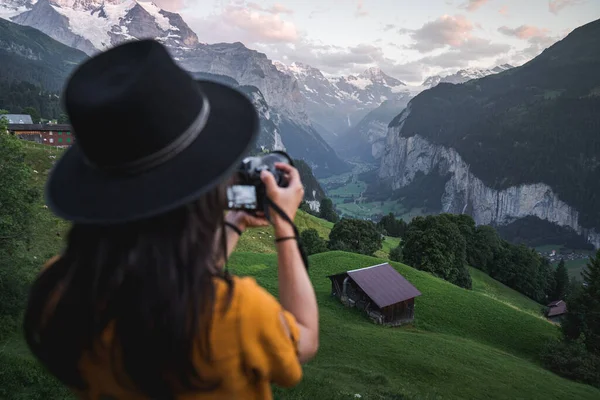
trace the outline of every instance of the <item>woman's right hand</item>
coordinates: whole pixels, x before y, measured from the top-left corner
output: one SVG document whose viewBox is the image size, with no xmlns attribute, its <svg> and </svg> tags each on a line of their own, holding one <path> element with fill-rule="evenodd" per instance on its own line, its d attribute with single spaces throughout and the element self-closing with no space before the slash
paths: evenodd
<svg viewBox="0 0 600 400">
<path fill-rule="evenodd" d="M 304 188 L 298 170 L 289 164 L 281 163 L 275 163 L 275 167 L 284 173 L 288 181 L 288 186 L 284 188 L 278 186 L 272 173 L 266 171 L 262 171 L 261 176 L 261 181 L 265 184 L 267 195 L 272 201 L 284 211 L 289 218 L 293 221 L 304 196 Z M 294 234 L 292 226 L 280 216 L 277 212 L 271 211 L 270 215 L 274 225 L 276 236 L 293 236 Z"/>
</svg>

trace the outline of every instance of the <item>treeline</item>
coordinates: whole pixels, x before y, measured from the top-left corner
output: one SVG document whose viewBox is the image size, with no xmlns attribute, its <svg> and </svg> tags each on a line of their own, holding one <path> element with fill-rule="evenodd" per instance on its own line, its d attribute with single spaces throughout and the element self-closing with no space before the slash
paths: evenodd
<svg viewBox="0 0 600 400">
<path fill-rule="evenodd" d="M 47 120 L 56 120 L 60 123 L 67 123 L 68 121 L 66 116 L 62 110 L 58 93 L 45 91 L 41 88 L 28 82 L 16 81 L 10 82 L 0 81 L 0 109 L 12 114 L 31 114 L 34 123 L 39 123 L 42 119 Z"/>
<path fill-rule="evenodd" d="M 401 261 L 415 268 L 429 272 L 452 283 L 465 288 L 471 289 L 471 280 L 467 266 L 478 268 L 509 287 L 541 303 L 564 298 L 570 284 L 564 263 L 556 271 L 547 259 L 541 256 L 534 250 L 523 245 L 514 245 L 500 238 L 495 229 L 489 226 L 476 226 L 472 217 L 465 215 L 441 214 L 436 216 L 416 217 L 407 225 L 400 246 L 392 251 L 390 257 L 395 261 Z M 402 227 L 402 222 L 394 221 L 393 215 L 385 218 L 385 225 L 395 224 Z"/>
<path fill-rule="evenodd" d="M 562 340 L 548 343 L 541 355 L 542 361 L 547 368 L 560 375 L 570 379 L 593 385 L 600 388 L 600 251 L 597 251 L 595 257 L 591 257 L 583 274 L 583 284 L 573 286 L 572 290 L 568 294 L 566 300 L 568 311 L 561 324 Z"/>
</svg>

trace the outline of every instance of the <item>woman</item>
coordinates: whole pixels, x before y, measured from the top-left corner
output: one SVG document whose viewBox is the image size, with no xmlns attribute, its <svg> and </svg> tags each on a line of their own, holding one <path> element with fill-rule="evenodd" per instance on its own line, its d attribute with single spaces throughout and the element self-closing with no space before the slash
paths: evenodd
<svg viewBox="0 0 600 400">
<path fill-rule="evenodd" d="M 77 142 L 61 158 L 53 170 L 47 186 L 47 204 L 57 215 L 73 222 L 65 252 L 48 263 L 32 288 L 24 324 L 27 341 L 34 354 L 51 372 L 82 399 L 259 399 L 271 397 L 270 383 L 290 387 L 301 381 L 301 364 L 314 357 L 318 346 L 318 315 L 315 295 L 294 239 L 294 228 L 276 213 L 271 213 L 277 242 L 280 303 L 252 279 L 230 276 L 223 267 L 245 228 L 268 225 L 267 220 L 240 212 L 225 213 L 225 189 L 240 161 L 255 144 L 259 120 L 251 103 L 237 91 L 215 83 L 194 81 L 174 63 L 163 46 L 154 41 L 147 40 L 120 45 L 85 62 L 70 78 L 63 96 Z M 285 188 L 278 187 L 272 174 L 264 171 L 261 176 L 269 198 L 293 220 L 304 193 L 297 169 L 279 163 L 290 184 Z"/>
</svg>

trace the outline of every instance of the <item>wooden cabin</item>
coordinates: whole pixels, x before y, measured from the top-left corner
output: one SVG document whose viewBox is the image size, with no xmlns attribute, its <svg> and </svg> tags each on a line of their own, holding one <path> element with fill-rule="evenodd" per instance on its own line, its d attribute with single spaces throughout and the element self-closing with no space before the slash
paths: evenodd
<svg viewBox="0 0 600 400">
<path fill-rule="evenodd" d="M 365 268 L 353 270 L 334 275 L 328 276 L 332 284 L 332 295 L 339 298 L 344 305 L 357 308 L 364 311 L 374 323 L 389 326 L 399 326 L 414 321 L 415 298 L 421 295 L 419 291 L 389 264 L 386 263 Z"/>
<path fill-rule="evenodd" d="M 69 147 L 76 141 L 72 133 L 71 125 L 65 124 L 14 124 L 8 123 L 8 129 L 9 133 L 13 134 L 24 140 L 30 141 L 55 147 Z"/>
<path fill-rule="evenodd" d="M 549 320 L 556 324 L 560 324 L 567 313 L 568 312 L 566 303 L 562 300 L 558 300 L 550 303 L 547 307 L 548 307 L 546 315 Z"/>
</svg>

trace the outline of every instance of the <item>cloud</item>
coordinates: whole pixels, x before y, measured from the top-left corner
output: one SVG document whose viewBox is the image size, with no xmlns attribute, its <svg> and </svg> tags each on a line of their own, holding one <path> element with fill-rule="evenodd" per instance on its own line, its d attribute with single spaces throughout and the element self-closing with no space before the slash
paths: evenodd
<svg viewBox="0 0 600 400">
<path fill-rule="evenodd" d="M 293 23 L 282 18 L 282 14 L 289 14 L 293 11 L 277 4 L 267 8 L 263 8 L 255 3 L 238 3 L 224 7 L 220 14 L 214 14 L 204 18 L 187 18 L 190 25 L 198 35 L 200 41 L 207 42 L 233 42 L 242 40 L 251 47 L 254 43 L 285 43 L 296 42 L 299 38 L 298 30 Z"/>
<path fill-rule="evenodd" d="M 526 41 L 529 46 L 517 52 L 512 55 L 512 62 L 513 64 L 527 61 L 539 55 L 544 50 L 566 36 L 564 33 L 558 36 L 553 36 L 550 34 L 550 30 L 528 25 L 522 25 L 513 29 L 506 26 L 502 26 L 498 28 L 499 32 L 505 35 L 517 38 Z"/>
<path fill-rule="evenodd" d="M 486 39 L 473 37 L 465 41 L 460 48 L 453 49 L 438 55 L 425 57 L 421 59 L 424 64 L 444 68 L 467 67 L 471 61 L 478 61 L 483 59 L 496 57 L 507 52 L 511 49 L 510 45 L 502 43 L 494 43 Z"/>
<path fill-rule="evenodd" d="M 356 17 L 364 17 L 368 15 L 369 14 L 368 11 L 364 10 L 364 4 L 363 0 L 358 0 L 357 7 L 355 14 Z"/>
<path fill-rule="evenodd" d="M 487 0 L 468 0 L 468 1 L 460 5 L 459 8 L 465 9 L 471 12 L 475 11 L 481 7 L 483 5 L 489 1 Z"/>
<path fill-rule="evenodd" d="M 498 11 L 498 13 L 506 17 L 507 16 L 509 15 L 509 11 L 508 6 L 504 5 Z"/>
<path fill-rule="evenodd" d="M 271 14 L 292 14 L 295 12 L 294 11 L 286 7 L 281 4 L 277 3 L 267 8 L 263 7 L 258 4 L 254 3 L 248 3 L 247 6 L 249 8 L 258 11 L 260 11 Z"/>
<path fill-rule="evenodd" d="M 556 15 L 563 9 L 569 7 L 578 5 L 587 2 L 587 0 L 549 0 L 549 11 L 555 14 Z"/>
<path fill-rule="evenodd" d="M 506 26 L 502 26 L 498 28 L 498 31 L 504 35 L 511 36 L 526 40 L 531 38 L 538 37 L 547 37 L 550 31 L 547 29 L 542 29 L 534 26 L 526 25 L 522 25 L 516 28 L 510 28 Z"/>
<path fill-rule="evenodd" d="M 417 50 L 423 53 L 448 46 L 454 47 L 458 47 L 471 37 L 471 33 L 474 28 L 473 24 L 463 16 L 453 16 L 445 15 L 433 21 L 425 23 L 421 28 L 414 30 L 400 29 L 399 34 L 408 33 L 415 42 L 409 48 Z"/>
<path fill-rule="evenodd" d="M 185 5 L 185 0 L 153 0 L 154 3 L 159 7 L 167 11 L 173 12 L 177 12 L 177 11 L 182 9 Z M 144 0 L 147 1 L 152 1 L 150 0 Z"/>
<path fill-rule="evenodd" d="M 388 24 L 386 25 L 385 25 L 383 29 L 384 31 L 388 31 L 394 29 L 395 27 L 396 26 L 392 24 Z"/>
</svg>

